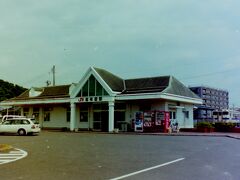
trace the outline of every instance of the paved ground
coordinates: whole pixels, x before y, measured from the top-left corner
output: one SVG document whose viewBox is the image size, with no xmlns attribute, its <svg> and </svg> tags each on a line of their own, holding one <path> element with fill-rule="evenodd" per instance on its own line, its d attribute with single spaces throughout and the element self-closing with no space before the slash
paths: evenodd
<svg viewBox="0 0 240 180">
<path fill-rule="evenodd" d="M 177 179 L 182 180 L 200 180 L 204 179 L 213 180 L 225 179 L 234 180 L 240 180 L 240 175 L 239 171 L 240 165 L 240 140 L 226 137 L 226 134 L 213 134 L 205 137 L 197 134 L 189 136 L 182 134 L 167 136 L 163 136 L 162 134 L 154 135 L 111 134 L 81 133 L 55 132 L 49 132 L 45 131 L 38 136 L 29 136 L 25 137 L 15 136 L 0 136 L 0 142 L 12 145 L 17 148 L 23 149 L 28 152 L 28 157 L 15 162 L 0 165 L 0 176 L 1 180 L 11 180 L 22 179 L 26 180 L 55 179 L 59 180 L 84 179 L 116 179 L 124 175 L 128 176 L 135 172 L 139 173 L 125 178 L 126 179 L 163 179 L 173 180 Z"/>
</svg>

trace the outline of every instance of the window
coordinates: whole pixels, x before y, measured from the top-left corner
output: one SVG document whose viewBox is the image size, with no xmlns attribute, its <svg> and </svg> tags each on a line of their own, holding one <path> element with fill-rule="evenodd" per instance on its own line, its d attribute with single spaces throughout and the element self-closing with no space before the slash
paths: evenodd
<svg viewBox="0 0 240 180">
<path fill-rule="evenodd" d="M 88 115 L 89 117 L 88 110 L 88 105 L 83 104 L 83 105 L 80 106 L 80 122 L 88 122 Z"/>
<path fill-rule="evenodd" d="M 176 112 L 174 111 L 170 111 L 170 118 L 171 120 L 175 120 L 176 118 Z"/>
<path fill-rule="evenodd" d="M 89 79 L 89 96 L 95 96 L 96 93 L 95 92 L 96 87 L 95 86 L 95 79 L 93 75 L 91 75 Z"/>
<path fill-rule="evenodd" d="M 23 116 L 28 117 L 29 113 L 29 108 L 23 108 Z"/>
<path fill-rule="evenodd" d="M 189 118 L 189 111 L 183 111 L 185 118 Z"/>
<path fill-rule="evenodd" d="M 2 123 L 2 124 L 7 125 L 9 125 L 13 122 L 11 121 L 7 120 Z"/>
<path fill-rule="evenodd" d="M 90 96 L 99 96 L 110 95 L 107 92 L 102 86 L 94 77 L 95 76 L 91 75 L 82 88 L 79 94 L 78 93 L 78 97 L 80 97 L 85 96 L 83 97 Z"/>
<path fill-rule="evenodd" d="M 44 121 L 50 121 L 50 108 L 44 108 Z"/>
<path fill-rule="evenodd" d="M 88 112 L 86 111 L 81 111 L 80 114 L 80 122 L 88 122 Z"/>
<path fill-rule="evenodd" d="M 88 96 L 88 80 L 83 87 L 82 90 L 82 96 Z"/>
<path fill-rule="evenodd" d="M 103 89 L 101 85 L 97 80 L 96 82 L 96 96 L 102 96 L 103 92 L 102 94 Z"/>
<path fill-rule="evenodd" d="M 25 124 L 26 125 L 31 123 L 27 120 L 21 120 L 21 124 Z"/>
<path fill-rule="evenodd" d="M 39 108 L 33 108 L 33 116 L 38 122 L 39 118 Z"/>
<path fill-rule="evenodd" d="M 50 121 L 50 112 L 45 112 L 44 115 L 44 121 Z"/>
<path fill-rule="evenodd" d="M 67 109 L 66 107 L 66 118 L 67 122 L 70 122 L 71 114 L 71 110 L 69 106 Z"/>
<path fill-rule="evenodd" d="M 128 127 L 122 127 L 127 125 L 125 121 L 125 111 L 115 111 L 114 114 L 114 128 L 120 128 L 118 129 L 123 130 L 127 128 Z"/>
</svg>

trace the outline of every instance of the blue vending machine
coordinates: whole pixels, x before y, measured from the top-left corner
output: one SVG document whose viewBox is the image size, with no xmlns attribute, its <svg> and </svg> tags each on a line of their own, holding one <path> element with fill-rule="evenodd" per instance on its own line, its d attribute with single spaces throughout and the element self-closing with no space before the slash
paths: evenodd
<svg viewBox="0 0 240 180">
<path fill-rule="evenodd" d="M 143 112 L 136 112 L 135 117 L 134 131 L 137 132 L 143 132 Z"/>
</svg>

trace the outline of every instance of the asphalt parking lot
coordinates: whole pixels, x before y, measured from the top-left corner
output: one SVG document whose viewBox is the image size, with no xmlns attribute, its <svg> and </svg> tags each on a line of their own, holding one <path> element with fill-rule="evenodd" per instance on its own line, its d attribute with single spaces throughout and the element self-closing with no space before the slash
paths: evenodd
<svg viewBox="0 0 240 180">
<path fill-rule="evenodd" d="M 0 135 L 0 143 L 6 143 L 18 148 L 22 149 L 28 152 L 28 156 L 23 159 L 7 164 L 0 165 L 0 176 L 1 180 L 15 180 L 19 179 L 30 180 L 55 179 L 59 180 L 84 179 L 134 179 L 189 180 L 200 180 L 204 179 L 213 180 L 218 180 L 223 179 L 236 180 L 240 180 L 240 140 L 225 137 L 177 136 L 132 135 L 116 134 L 84 133 L 52 132 L 44 131 L 38 136 L 26 136 L 26 137 L 11 135 Z"/>
</svg>

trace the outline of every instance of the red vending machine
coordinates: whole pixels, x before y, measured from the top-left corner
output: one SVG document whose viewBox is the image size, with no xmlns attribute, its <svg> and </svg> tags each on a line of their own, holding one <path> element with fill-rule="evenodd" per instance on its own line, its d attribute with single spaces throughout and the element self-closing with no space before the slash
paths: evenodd
<svg viewBox="0 0 240 180">
<path fill-rule="evenodd" d="M 169 116 L 170 118 L 169 113 L 170 112 L 164 111 L 156 111 L 155 125 L 157 130 L 160 131 L 164 132 L 168 132 L 169 127 L 170 123 L 169 123 L 170 121 Z"/>
<path fill-rule="evenodd" d="M 170 121 L 170 117 L 169 112 L 163 112 L 165 113 L 164 122 L 165 123 L 164 126 L 164 131 L 165 133 L 169 131 Z"/>
</svg>

